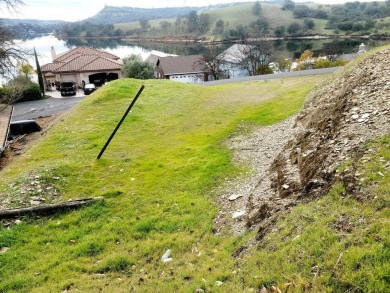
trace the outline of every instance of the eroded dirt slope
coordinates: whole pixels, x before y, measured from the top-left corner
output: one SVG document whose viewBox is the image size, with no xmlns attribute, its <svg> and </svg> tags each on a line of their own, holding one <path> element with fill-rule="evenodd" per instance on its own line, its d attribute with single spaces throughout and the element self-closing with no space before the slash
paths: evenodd
<svg viewBox="0 0 390 293">
<path fill-rule="evenodd" d="M 267 129 L 261 128 L 249 137 L 239 137 L 231 140 L 229 144 L 236 154 L 236 159 L 240 162 L 245 161 L 253 167 L 250 179 L 228 183 L 225 192 L 218 202 L 222 207 L 219 216 L 215 219 L 216 231 L 239 233 L 247 229 L 258 229 L 258 240 L 271 228 L 279 211 L 287 209 L 300 201 L 309 200 L 322 195 L 328 191 L 335 177 L 348 177 L 348 174 L 337 174 L 337 167 L 348 159 L 352 152 L 359 153 L 361 145 L 368 140 L 390 133 L 390 49 L 385 49 L 368 57 L 356 67 L 349 71 L 339 74 L 339 78 L 329 85 L 315 91 L 299 115 Z M 358 191 L 359 185 L 351 182 L 349 191 Z"/>
</svg>

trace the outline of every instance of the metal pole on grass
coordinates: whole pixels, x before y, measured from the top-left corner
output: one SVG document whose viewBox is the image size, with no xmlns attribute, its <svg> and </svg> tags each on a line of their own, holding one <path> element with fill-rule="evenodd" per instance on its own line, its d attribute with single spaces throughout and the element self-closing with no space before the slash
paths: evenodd
<svg viewBox="0 0 390 293">
<path fill-rule="evenodd" d="M 112 139 L 115 135 L 117 131 L 128 114 L 135 103 L 142 92 L 145 86 L 143 84 L 140 89 L 129 106 L 122 118 L 107 141 L 103 148 L 99 154 L 97 158 L 99 160 L 108 146 Z"/>
</svg>

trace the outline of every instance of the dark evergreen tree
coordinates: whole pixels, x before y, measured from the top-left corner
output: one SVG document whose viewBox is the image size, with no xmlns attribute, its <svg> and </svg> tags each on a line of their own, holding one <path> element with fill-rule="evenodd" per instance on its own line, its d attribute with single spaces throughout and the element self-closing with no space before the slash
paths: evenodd
<svg viewBox="0 0 390 293">
<path fill-rule="evenodd" d="M 256 1 L 252 8 L 252 10 L 253 14 L 259 16 L 261 12 L 262 9 L 261 8 L 260 2 L 258 1 Z"/>
<path fill-rule="evenodd" d="M 43 83 L 43 78 L 40 65 L 38 59 L 37 54 L 35 49 L 34 47 L 34 52 L 36 64 L 36 72 L 38 76 L 38 82 L 42 96 L 43 98 L 45 94 L 44 81 Z"/>
</svg>

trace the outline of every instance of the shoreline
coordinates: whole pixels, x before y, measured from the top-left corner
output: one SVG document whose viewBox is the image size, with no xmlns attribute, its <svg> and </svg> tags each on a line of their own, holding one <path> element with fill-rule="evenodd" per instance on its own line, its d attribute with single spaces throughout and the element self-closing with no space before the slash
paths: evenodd
<svg viewBox="0 0 390 293">
<path fill-rule="evenodd" d="M 138 43 L 147 42 L 158 43 L 181 44 L 200 44 L 209 45 L 213 44 L 234 43 L 240 43 L 242 40 L 232 39 L 219 40 L 217 41 L 213 40 L 209 40 L 205 38 L 174 37 L 170 36 L 171 37 L 145 38 L 134 38 L 112 37 L 105 36 L 103 37 L 64 37 L 60 35 L 54 35 L 58 38 L 64 40 L 74 39 L 85 40 L 101 39 L 103 40 L 114 39 L 118 39 L 125 42 L 131 42 Z M 324 40 L 347 39 L 386 40 L 390 40 L 390 36 L 378 35 L 311 35 L 309 36 L 302 36 L 280 37 L 271 36 L 267 37 L 248 38 L 247 41 L 249 42 L 264 41 L 274 41 L 281 40 L 279 41 L 298 40 Z"/>
</svg>

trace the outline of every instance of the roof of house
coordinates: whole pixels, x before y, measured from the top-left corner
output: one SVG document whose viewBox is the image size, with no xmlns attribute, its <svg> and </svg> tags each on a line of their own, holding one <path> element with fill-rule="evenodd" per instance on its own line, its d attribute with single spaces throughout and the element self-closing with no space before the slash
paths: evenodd
<svg viewBox="0 0 390 293">
<path fill-rule="evenodd" d="M 54 59 L 53 63 L 46 64 L 41 67 L 42 73 L 57 73 L 74 72 L 97 71 L 116 70 L 120 70 L 123 64 L 119 61 L 119 57 L 105 51 L 87 47 L 78 47 L 66 52 L 59 55 Z"/>
<path fill-rule="evenodd" d="M 94 55 L 104 57 L 113 60 L 117 60 L 121 59 L 117 56 L 103 50 L 93 48 L 86 46 L 80 46 L 67 51 L 63 53 L 57 55 L 53 62 L 66 62 L 73 59 L 78 56 L 89 55 Z"/>
<path fill-rule="evenodd" d="M 156 66 L 157 62 L 160 59 L 158 58 L 162 58 L 159 56 L 154 54 L 150 54 L 146 59 L 145 61 L 149 62 L 150 63 L 155 66 Z"/>
<path fill-rule="evenodd" d="M 186 56 L 175 56 L 159 57 L 157 64 L 157 66 L 161 68 L 165 76 L 166 75 L 183 74 L 196 73 L 200 73 L 209 72 L 204 67 L 201 61 L 202 59 L 202 55 L 190 55 Z"/>
<path fill-rule="evenodd" d="M 243 52 L 247 50 L 248 46 L 249 45 L 238 44 L 234 44 L 223 52 L 222 53 L 224 57 L 224 60 L 228 62 L 235 63 L 239 62 L 244 56 L 244 54 Z"/>
</svg>

